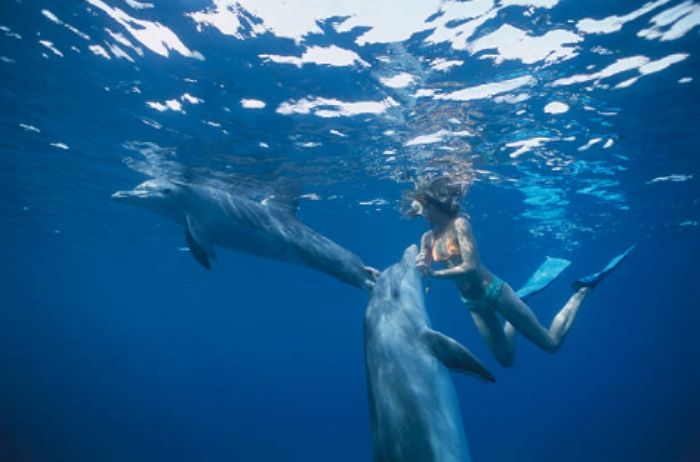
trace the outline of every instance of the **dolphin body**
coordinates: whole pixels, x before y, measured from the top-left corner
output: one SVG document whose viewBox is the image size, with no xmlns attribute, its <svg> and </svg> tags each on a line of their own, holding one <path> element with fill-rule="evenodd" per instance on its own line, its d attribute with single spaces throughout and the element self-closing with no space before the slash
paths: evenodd
<svg viewBox="0 0 700 462">
<path fill-rule="evenodd" d="M 207 269 L 211 267 L 210 259 L 215 259 L 214 244 L 251 254 L 310 267 L 331 275 L 340 280 L 354 286 L 369 289 L 374 285 L 374 274 L 358 256 L 301 223 L 294 215 L 296 203 L 271 199 L 259 201 L 219 188 L 203 184 L 190 184 L 163 179 L 151 179 L 140 184 L 132 190 L 115 192 L 111 197 L 118 201 L 142 207 L 173 219 L 185 228 L 185 236 L 190 252 L 199 263 Z"/>
<path fill-rule="evenodd" d="M 432 329 L 425 307 L 421 276 L 414 263 L 418 250 L 413 244 L 405 252 L 401 261 L 382 272 L 377 281 L 365 313 L 364 327 L 366 371 L 369 391 L 370 413 L 372 426 L 374 455 L 376 461 L 427 462 L 468 462 L 470 458 L 460 416 L 459 406 L 448 370 L 473 374 L 486 381 L 495 382 L 494 378 L 471 352 L 455 340 Z"/>
</svg>

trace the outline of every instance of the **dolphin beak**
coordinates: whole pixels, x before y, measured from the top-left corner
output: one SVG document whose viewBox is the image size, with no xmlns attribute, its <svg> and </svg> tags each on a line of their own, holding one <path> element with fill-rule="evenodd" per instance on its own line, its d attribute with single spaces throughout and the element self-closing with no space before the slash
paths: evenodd
<svg viewBox="0 0 700 462">
<path fill-rule="evenodd" d="M 111 198 L 118 201 L 127 201 L 137 199 L 146 195 L 143 191 L 130 190 L 132 191 L 118 191 L 112 194 Z"/>
</svg>

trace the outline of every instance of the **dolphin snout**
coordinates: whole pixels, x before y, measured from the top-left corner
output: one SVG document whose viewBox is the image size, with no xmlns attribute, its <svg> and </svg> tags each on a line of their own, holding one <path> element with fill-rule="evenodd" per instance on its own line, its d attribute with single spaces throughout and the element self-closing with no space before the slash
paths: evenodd
<svg viewBox="0 0 700 462">
<path fill-rule="evenodd" d="M 140 198 L 145 196 L 148 194 L 144 191 L 132 190 L 125 191 L 120 191 L 114 192 L 111 196 L 112 199 L 119 201 L 126 201 Z"/>
<path fill-rule="evenodd" d="M 115 191 L 111 196 L 112 199 L 117 200 L 122 200 L 133 196 L 132 192 L 130 191 Z"/>
</svg>

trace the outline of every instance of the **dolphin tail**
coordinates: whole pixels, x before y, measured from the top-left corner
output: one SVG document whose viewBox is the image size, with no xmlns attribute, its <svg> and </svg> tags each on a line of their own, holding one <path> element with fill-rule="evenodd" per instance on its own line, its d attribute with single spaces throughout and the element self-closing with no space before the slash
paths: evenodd
<svg viewBox="0 0 700 462">
<path fill-rule="evenodd" d="M 455 340 L 441 333 L 426 327 L 421 334 L 421 338 L 436 358 L 437 358 L 448 368 L 454 371 L 474 375 L 483 380 L 491 383 L 495 383 L 495 378 L 478 359 L 478 358 L 465 347 Z"/>
<path fill-rule="evenodd" d="M 593 288 L 608 274 L 618 267 L 619 265 L 636 246 L 632 244 L 626 251 L 612 259 L 601 271 L 579 279 L 572 284 L 575 290 L 585 287 Z"/>
</svg>

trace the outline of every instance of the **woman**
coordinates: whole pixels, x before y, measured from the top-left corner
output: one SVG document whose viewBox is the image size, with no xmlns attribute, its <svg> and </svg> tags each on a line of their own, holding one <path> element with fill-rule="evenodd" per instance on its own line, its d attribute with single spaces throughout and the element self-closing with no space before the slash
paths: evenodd
<svg viewBox="0 0 700 462">
<path fill-rule="evenodd" d="M 621 261 L 622 257 L 594 276 L 577 281 L 574 285 L 575 292 L 555 317 L 549 329 L 542 326 L 530 308 L 521 300 L 510 286 L 492 273 L 481 263 L 477 246 L 468 218 L 460 209 L 459 200 L 463 195 L 463 187 L 451 183 L 445 178 L 439 178 L 407 195 L 408 214 L 413 216 L 420 215 L 424 216 L 432 228 L 422 236 L 416 263 L 425 275 L 435 278 L 454 280 L 469 311 L 479 331 L 499 363 L 506 368 L 513 365 L 515 353 L 515 332 L 519 332 L 542 349 L 549 352 L 558 351 L 571 328 L 582 303 L 596 284 Z M 432 270 L 433 263 L 444 263 L 446 269 Z M 507 321 L 502 324 L 499 315 Z"/>
</svg>

